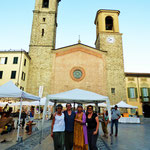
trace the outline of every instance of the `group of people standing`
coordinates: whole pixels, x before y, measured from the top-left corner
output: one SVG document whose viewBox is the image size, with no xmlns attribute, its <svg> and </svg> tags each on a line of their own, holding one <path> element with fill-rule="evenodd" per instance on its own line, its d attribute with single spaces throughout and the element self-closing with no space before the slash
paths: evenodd
<svg viewBox="0 0 150 150">
<path fill-rule="evenodd" d="M 96 144 L 98 136 L 99 122 L 97 114 L 93 112 L 93 106 L 89 105 L 87 108 L 87 112 L 89 112 L 85 114 L 83 111 L 83 108 L 81 104 L 79 104 L 77 108 L 77 112 L 72 111 L 71 107 L 72 107 L 70 103 L 68 103 L 66 104 L 67 110 L 63 112 L 62 111 L 63 108 L 61 104 L 57 105 L 56 110 L 57 108 L 57 112 L 54 114 L 53 123 L 52 121 L 51 136 L 53 137 L 54 143 L 54 149 L 57 150 L 64 150 L 64 146 L 66 149 L 67 150 L 77 150 L 88 150 L 88 145 L 90 149 L 91 150 L 97 150 L 97 148 Z"/>
<path fill-rule="evenodd" d="M 77 108 L 77 112 L 72 111 L 72 107 L 70 103 L 67 103 L 66 106 L 67 110 L 63 112 L 63 108 L 61 104 L 56 105 L 56 113 L 54 114 L 51 129 L 51 137 L 53 138 L 54 144 L 54 150 L 64 150 L 64 148 L 67 150 L 77 150 L 89 150 L 98 150 L 97 146 L 96 145 L 99 132 L 99 119 L 97 114 L 93 112 L 93 106 L 91 105 L 90 104 L 87 108 L 87 112 L 85 113 L 83 112 L 83 108 L 81 104 L 79 104 Z M 102 123 L 102 127 L 104 134 L 105 137 L 109 137 L 108 136 L 107 124 L 109 123 L 108 111 L 103 116 Z M 119 115 L 120 115 L 118 111 L 113 111 L 112 114 L 116 121 L 112 121 L 112 123 L 111 127 L 113 128 L 113 124 L 115 124 L 117 129 L 117 122 L 118 123 L 115 117 Z M 113 134 L 113 130 L 111 130 L 111 135 Z"/>
</svg>

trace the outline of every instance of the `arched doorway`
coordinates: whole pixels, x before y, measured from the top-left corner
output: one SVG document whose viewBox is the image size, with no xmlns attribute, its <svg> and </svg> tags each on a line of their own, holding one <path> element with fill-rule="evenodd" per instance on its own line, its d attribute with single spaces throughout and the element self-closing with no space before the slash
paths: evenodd
<svg viewBox="0 0 150 150">
<path fill-rule="evenodd" d="M 150 104 L 148 103 L 144 103 L 143 106 L 143 113 L 144 117 L 149 118 L 150 118 Z"/>
</svg>

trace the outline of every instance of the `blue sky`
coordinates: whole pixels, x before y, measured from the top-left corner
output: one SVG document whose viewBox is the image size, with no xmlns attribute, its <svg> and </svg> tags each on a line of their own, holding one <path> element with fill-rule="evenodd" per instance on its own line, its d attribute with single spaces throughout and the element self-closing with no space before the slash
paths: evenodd
<svg viewBox="0 0 150 150">
<path fill-rule="evenodd" d="M 91 46 L 95 47 L 94 43 L 96 38 L 96 28 L 94 24 L 94 21 L 97 10 L 102 9 L 116 9 L 122 11 L 119 17 L 120 31 L 123 35 L 123 44 L 124 54 L 125 72 L 150 72 L 150 12 L 149 8 L 150 4 L 150 0 L 86 0 L 61 0 L 58 11 L 58 23 L 56 43 L 56 48 L 57 48 L 77 43 L 79 34 L 80 35 L 82 43 Z M 31 31 L 33 14 L 32 11 L 34 7 L 35 0 L 1 0 L 0 3 L 0 50 L 17 49 L 25 49 L 27 52 L 29 49 L 30 37 Z"/>
</svg>

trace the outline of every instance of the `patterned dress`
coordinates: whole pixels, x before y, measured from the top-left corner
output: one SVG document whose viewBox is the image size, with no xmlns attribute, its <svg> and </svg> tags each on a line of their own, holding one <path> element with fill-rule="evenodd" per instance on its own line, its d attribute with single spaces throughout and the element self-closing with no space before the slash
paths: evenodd
<svg viewBox="0 0 150 150">
<path fill-rule="evenodd" d="M 74 139 L 73 150 L 88 150 L 88 144 L 86 139 L 87 137 L 87 131 L 85 134 L 84 129 L 85 125 L 86 127 L 84 120 L 87 120 L 86 119 L 86 116 L 85 118 L 85 119 L 84 119 L 83 115 L 85 115 L 83 112 L 82 115 L 81 114 L 79 117 L 77 113 L 75 119 L 78 119 L 83 121 L 83 124 L 79 123 L 80 122 L 75 121 L 74 126 Z"/>
</svg>

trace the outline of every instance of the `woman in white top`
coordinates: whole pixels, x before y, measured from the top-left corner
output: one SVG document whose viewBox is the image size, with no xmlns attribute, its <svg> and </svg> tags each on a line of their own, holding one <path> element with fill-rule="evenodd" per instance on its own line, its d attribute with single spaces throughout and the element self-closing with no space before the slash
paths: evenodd
<svg viewBox="0 0 150 150">
<path fill-rule="evenodd" d="M 64 113 L 62 113 L 62 110 L 63 108 L 61 104 L 58 104 L 56 107 L 57 111 L 54 116 L 53 119 L 52 125 L 51 128 L 51 137 L 53 137 L 54 143 L 54 150 L 64 150 L 64 142 L 65 138 L 64 140 L 65 134 L 65 124 L 64 117 Z"/>
</svg>

